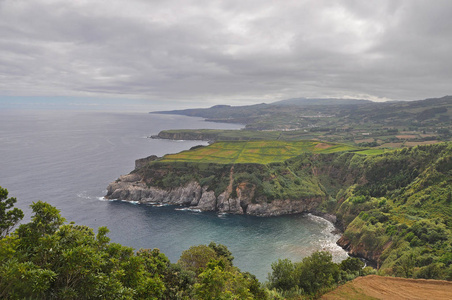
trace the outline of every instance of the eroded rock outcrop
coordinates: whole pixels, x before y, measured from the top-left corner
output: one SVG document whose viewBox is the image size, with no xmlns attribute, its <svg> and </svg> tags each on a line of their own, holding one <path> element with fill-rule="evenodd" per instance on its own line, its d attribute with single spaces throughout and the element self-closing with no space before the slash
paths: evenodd
<svg viewBox="0 0 452 300">
<path fill-rule="evenodd" d="M 320 198 L 305 198 L 307 199 L 293 200 L 288 199 L 282 200 L 274 200 L 271 202 L 253 203 L 248 205 L 247 213 L 251 215 L 262 216 L 277 216 L 281 215 L 308 212 L 315 210 L 321 202 L 323 200 Z"/>
<path fill-rule="evenodd" d="M 184 186 L 173 188 L 168 190 L 150 186 L 145 183 L 139 174 L 131 173 L 132 174 L 124 175 L 108 186 L 106 198 L 131 201 L 137 201 L 141 203 L 166 204 L 186 206 L 195 209 L 199 209 L 203 211 L 217 211 L 221 213 L 244 214 L 259 216 L 276 216 L 280 215 L 307 212 L 314 210 L 322 201 L 322 197 L 291 200 L 292 199 L 274 200 L 269 202 L 265 199 L 254 199 L 254 189 L 256 188 L 245 183 L 239 185 L 233 194 L 229 187 L 223 192 L 217 196 L 207 187 L 201 187 L 198 182 L 192 181 Z"/>
<path fill-rule="evenodd" d="M 153 203 L 179 205 L 196 205 L 201 201 L 203 194 L 202 188 L 195 182 L 191 182 L 185 186 L 175 188 L 169 191 L 154 187 L 149 187 L 143 182 L 138 174 L 130 174 L 128 175 L 124 175 L 114 182 L 108 185 L 106 199 L 114 199 L 132 201 L 137 201 L 141 203 Z M 205 201 L 209 198 L 207 193 L 205 193 L 203 201 Z"/>
<path fill-rule="evenodd" d="M 352 256 L 363 258 L 367 260 L 368 264 L 376 268 L 380 268 L 380 257 L 382 253 L 389 245 L 386 245 L 383 249 L 379 249 L 379 251 L 372 251 L 361 242 L 356 244 L 352 243 L 345 235 L 342 235 L 340 239 L 336 243 L 345 250 Z"/>
<path fill-rule="evenodd" d="M 154 155 L 150 155 L 152 156 L 148 156 L 148 157 L 135 160 L 135 169 L 138 169 L 143 167 L 149 163 L 150 162 L 154 161 L 158 159 L 158 156 Z"/>
</svg>

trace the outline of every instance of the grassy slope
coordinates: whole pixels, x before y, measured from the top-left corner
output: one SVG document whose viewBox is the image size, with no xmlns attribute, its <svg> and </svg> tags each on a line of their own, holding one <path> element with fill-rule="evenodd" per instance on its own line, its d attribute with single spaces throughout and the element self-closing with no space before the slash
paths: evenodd
<svg viewBox="0 0 452 300">
<path fill-rule="evenodd" d="M 317 178 L 313 177 L 311 170 L 305 170 L 303 166 L 291 167 L 288 161 L 292 159 L 301 160 L 300 156 L 307 156 L 355 151 L 361 151 L 361 149 L 351 147 L 347 145 L 305 140 L 293 142 L 273 141 L 250 141 L 244 142 L 232 141 L 217 142 L 206 147 L 201 147 L 175 154 L 166 155 L 161 159 L 137 171 L 143 175 L 149 185 L 165 188 L 171 188 L 183 185 L 194 180 L 214 191 L 217 195 L 224 191 L 228 185 L 232 166 L 234 166 L 233 177 L 233 197 L 238 186 L 245 184 L 255 188 L 255 201 L 271 201 L 275 199 L 302 199 L 308 197 L 326 197 L 326 194 Z M 309 164 L 310 158 L 305 161 Z"/>
<path fill-rule="evenodd" d="M 382 274 L 420 278 L 452 279 L 452 143 L 447 143 L 388 151 L 379 155 L 374 149 L 360 151 L 344 145 L 311 141 L 288 142 L 276 141 L 255 141 L 251 142 L 219 142 L 209 146 L 166 156 L 137 171 L 142 174 L 149 185 L 172 188 L 194 180 L 218 195 L 227 188 L 233 165 L 233 192 L 230 197 L 235 197 L 234 191 L 241 185 L 255 190 L 254 201 L 271 201 L 275 199 L 302 199 L 308 197 L 320 197 L 325 200 L 319 209 L 337 215 L 345 231 L 344 236 L 358 253 L 376 260 L 381 268 Z"/>
<path fill-rule="evenodd" d="M 164 156 L 161 162 L 196 162 L 226 164 L 236 164 L 240 163 L 247 164 L 253 163 L 260 164 L 266 164 L 278 162 L 282 162 L 305 153 L 331 153 L 347 151 L 359 151 L 363 154 L 376 154 L 385 152 L 384 150 L 376 149 L 369 150 L 356 148 L 343 144 L 326 143 L 318 141 L 303 140 L 294 142 L 276 141 L 251 141 L 243 142 L 229 141 L 217 142 L 209 146 Z"/>
<path fill-rule="evenodd" d="M 336 210 L 338 217 L 342 220 L 345 229 L 344 236 L 351 244 L 353 249 L 371 256 L 378 262 L 381 274 L 419 278 L 452 279 L 452 144 L 449 143 L 398 150 L 384 155 L 365 159 L 356 165 L 363 170 L 366 180 L 364 184 L 352 186 L 338 197 L 339 203 Z"/>
</svg>

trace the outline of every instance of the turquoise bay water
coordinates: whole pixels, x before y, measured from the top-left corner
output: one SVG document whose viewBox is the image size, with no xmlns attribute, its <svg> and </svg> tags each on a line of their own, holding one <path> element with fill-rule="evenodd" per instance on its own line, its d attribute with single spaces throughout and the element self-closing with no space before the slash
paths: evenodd
<svg viewBox="0 0 452 300">
<path fill-rule="evenodd" d="M 23 111 L 0 111 L 0 186 L 8 189 L 10 196 L 17 197 L 18 201 L 16 205 L 26 213 L 25 222 L 30 218 L 29 206 L 33 201 L 42 200 L 56 206 L 67 220 L 95 228 L 108 226 L 112 241 L 136 248 L 159 248 L 175 263 L 182 251 L 194 245 L 215 242 L 227 245 L 235 257 L 234 263 L 243 270 L 255 274 L 261 281 L 265 281 L 271 263 L 280 258 L 287 258 L 297 261 L 317 250 L 330 250 L 337 261 L 344 259 L 348 255 L 334 243 L 340 237 L 331 233 L 334 228 L 329 222 L 311 215 L 295 215 L 269 218 L 229 215 L 218 215 L 213 212 L 196 212 L 180 210 L 176 207 L 154 207 L 118 201 L 102 201 L 107 185 L 121 175 L 129 173 L 134 167 L 134 160 L 154 154 L 161 156 L 167 153 L 175 153 L 206 142 L 157 140 L 146 138 L 164 129 L 197 128 L 214 128 L 239 129 L 240 125 L 210 123 L 198 118 L 140 113 L 115 113 L 59 111 Z"/>
</svg>

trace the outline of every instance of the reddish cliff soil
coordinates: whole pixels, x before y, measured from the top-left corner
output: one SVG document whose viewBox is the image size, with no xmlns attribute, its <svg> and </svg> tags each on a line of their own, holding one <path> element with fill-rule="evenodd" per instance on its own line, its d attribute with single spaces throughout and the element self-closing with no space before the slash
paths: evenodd
<svg viewBox="0 0 452 300">
<path fill-rule="evenodd" d="M 327 294 L 323 295 L 321 299 L 328 300 L 336 300 L 345 299 L 349 300 L 354 299 L 383 299 L 406 300 L 427 299 L 431 300 L 442 299 L 452 299 L 452 282 L 437 280 L 412 279 L 388 277 L 372 275 L 364 277 L 359 277 Z"/>
</svg>

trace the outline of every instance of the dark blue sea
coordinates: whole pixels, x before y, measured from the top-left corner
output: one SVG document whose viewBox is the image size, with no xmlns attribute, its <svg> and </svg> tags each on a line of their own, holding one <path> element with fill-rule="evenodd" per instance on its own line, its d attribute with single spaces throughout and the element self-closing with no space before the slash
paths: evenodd
<svg viewBox="0 0 452 300">
<path fill-rule="evenodd" d="M 33 201 L 42 200 L 56 206 L 66 220 L 96 228 L 103 226 L 109 227 L 111 240 L 135 248 L 158 248 L 168 256 L 172 262 L 176 262 L 182 251 L 194 245 L 207 244 L 212 241 L 227 245 L 235 257 L 234 263 L 243 271 L 248 271 L 256 275 L 261 281 L 265 281 L 271 269 L 271 263 L 282 257 L 297 261 L 317 250 L 331 250 L 336 261 L 346 258 L 347 254 L 334 243 L 340 237 L 330 232 L 335 228 L 328 222 L 312 215 L 295 215 L 269 218 L 229 215 L 220 215 L 210 212 L 199 213 L 178 210 L 174 207 L 154 207 L 123 202 L 103 200 L 107 185 L 120 176 L 133 170 L 135 159 L 155 155 L 161 156 L 168 153 L 175 153 L 206 142 L 158 140 L 147 138 L 165 129 L 207 128 L 240 129 L 239 125 L 206 122 L 202 119 L 181 116 L 140 113 L 110 113 L 90 111 L 33 111 L 5 110 L 0 112 L 0 186 L 8 189 L 9 195 L 18 199 L 17 206 L 26 212 L 24 222 L 29 222 L 31 214 L 29 206 Z"/>
</svg>

